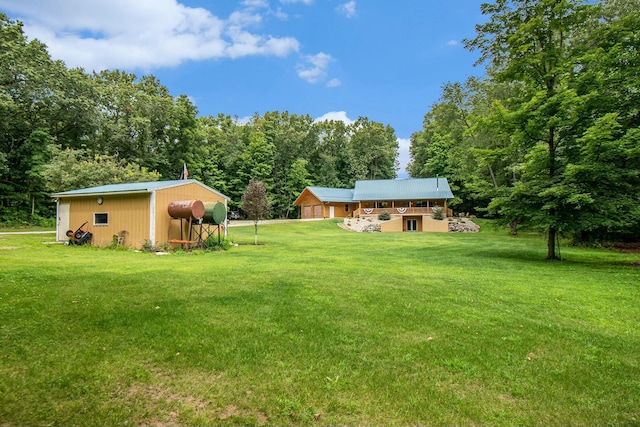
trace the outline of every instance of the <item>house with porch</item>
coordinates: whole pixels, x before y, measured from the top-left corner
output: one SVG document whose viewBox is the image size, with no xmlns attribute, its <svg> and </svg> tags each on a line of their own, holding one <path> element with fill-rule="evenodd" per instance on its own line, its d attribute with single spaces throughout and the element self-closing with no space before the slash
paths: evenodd
<svg viewBox="0 0 640 427">
<path fill-rule="evenodd" d="M 448 221 L 437 220 L 433 218 L 433 209 L 441 209 L 444 217 L 453 216 L 452 210 L 447 207 L 447 201 L 455 198 L 446 178 L 431 178 L 382 180 L 357 180 L 353 189 L 344 189 L 320 187 L 306 187 L 293 204 L 301 207 L 301 219 L 322 218 L 343 218 L 349 216 L 356 218 L 376 217 L 386 211 L 391 219 L 382 223 L 380 228 L 384 232 L 423 231 L 448 231 Z"/>
</svg>

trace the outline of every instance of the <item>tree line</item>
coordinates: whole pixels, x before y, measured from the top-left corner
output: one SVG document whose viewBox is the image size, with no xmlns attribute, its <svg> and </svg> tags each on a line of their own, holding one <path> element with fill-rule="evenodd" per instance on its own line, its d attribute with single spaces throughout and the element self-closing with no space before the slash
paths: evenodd
<svg viewBox="0 0 640 427">
<path fill-rule="evenodd" d="M 0 13 L 0 167 L 0 222 L 32 222 L 54 216 L 55 206 L 49 195 L 54 192 L 113 183 L 179 179 L 184 165 L 188 168 L 189 176 L 229 196 L 231 209 L 239 208 L 242 195 L 251 179 L 263 182 L 269 195 L 272 215 L 276 217 L 296 216 L 292 203 L 306 185 L 350 188 L 357 179 L 383 179 L 396 177 L 398 143 L 393 127 L 360 117 L 351 125 L 340 121 L 315 122 L 310 116 L 274 111 L 255 115 L 246 123 L 228 115 L 198 116 L 197 109 L 186 95 L 174 96 L 152 75 L 138 76 L 118 70 L 87 73 L 78 68 L 68 69 L 62 61 L 52 59 L 45 45 L 37 40 L 27 40 L 21 24 Z"/>
<path fill-rule="evenodd" d="M 478 65 L 486 65 L 485 77 L 444 84 L 440 100 L 425 114 L 423 128 L 411 136 L 409 174 L 413 177 L 447 176 L 456 198 L 450 205 L 457 211 L 499 218 L 510 224 L 515 233 L 519 224 L 528 224 L 546 231 L 549 258 L 557 258 L 557 240 L 561 234 L 582 241 L 640 239 L 640 58 L 638 51 L 640 20 L 640 0 L 496 0 L 481 6 L 487 22 L 476 25 L 476 38 L 465 40 L 465 47 L 480 54 Z M 277 111 L 254 115 L 246 124 L 229 115 L 201 116 L 187 96 L 172 96 L 154 76 L 138 76 L 117 70 L 92 73 L 66 68 L 63 62 L 51 59 L 43 43 L 25 38 L 21 24 L 0 13 L 0 222 L 53 216 L 49 193 L 107 183 L 178 178 L 185 163 L 192 177 L 230 196 L 232 210 L 239 206 L 243 192 L 252 179 L 264 182 L 274 217 L 296 216 L 292 203 L 306 185 L 350 188 L 357 179 L 383 179 L 396 177 L 398 144 L 393 128 L 361 117 L 350 125 L 339 121 L 316 122 L 309 116 Z"/>
<path fill-rule="evenodd" d="M 480 53 L 478 64 L 486 64 L 486 77 L 444 84 L 440 99 L 424 117 L 423 129 L 412 134 L 409 172 L 413 177 L 447 176 L 457 198 L 451 205 L 459 211 L 473 211 L 503 219 L 516 231 L 518 224 L 531 224 L 547 233 L 548 258 L 557 258 L 558 235 L 568 236 L 580 241 L 625 240 L 639 241 L 640 231 L 640 2 L 636 0 L 583 1 L 579 0 L 497 0 L 481 6 L 487 21 L 476 26 L 476 38 L 465 40 L 466 48 Z"/>
</svg>

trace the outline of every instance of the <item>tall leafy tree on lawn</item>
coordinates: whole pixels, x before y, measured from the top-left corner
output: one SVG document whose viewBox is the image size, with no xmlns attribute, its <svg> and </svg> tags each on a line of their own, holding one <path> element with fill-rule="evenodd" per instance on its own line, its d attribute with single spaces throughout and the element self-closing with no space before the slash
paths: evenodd
<svg viewBox="0 0 640 427">
<path fill-rule="evenodd" d="M 509 196 L 494 199 L 493 207 L 505 215 L 517 220 L 527 221 L 546 230 L 547 238 L 547 259 L 558 259 L 556 248 L 558 232 L 572 229 L 572 213 L 566 192 L 562 191 L 566 166 L 574 161 L 579 150 L 573 128 L 578 120 L 577 107 L 579 101 L 576 91 L 568 85 L 576 63 L 576 53 L 572 39 L 589 20 L 592 7 L 577 0 L 497 0 L 492 4 L 482 4 L 482 12 L 489 17 L 488 22 L 476 26 L 477 38 L 465 41 L 466 46 L 481 53 L 481 61 L 491 61 L 492 75 L 498 81 L 521 82 L 525 89 L 518 98 L 513 98 L 499 106 L 504 110 L 503 121 L 494 123 L 496 128 L 506 125 L 513 128 L 510 143 L 528 152 L 522 167 L 522 175 Z"/>
</svg>

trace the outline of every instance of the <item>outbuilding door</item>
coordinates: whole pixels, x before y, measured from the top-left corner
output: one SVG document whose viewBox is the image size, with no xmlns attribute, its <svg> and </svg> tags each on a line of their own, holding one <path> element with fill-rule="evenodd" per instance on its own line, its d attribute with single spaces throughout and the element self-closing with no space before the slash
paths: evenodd
<svg viewBox="0 0 640 427">
<path fill-rule="evenodd" d="M 301 216 L 305 219 L 309 219 L 312 218 L 312 206 L 303 206 L 303 216 Z"/>
<path fill-rule="evenodd" d="M 335 216 L 335 208 L 334 206 L 330 206 L 330 211 L 329 218 L 334 218 Z"/>
<path fill-rule="evenodd" d="M 322 205 L 314 205 L 314 218 L 322 218 L 323 216 L 322 209 Z"/>
<path fill-rule="evenodd" d="M 58 203 L 57 210 L 57 229 L 56 227 L 58 241 L 64 241 L 68 239 L 66 232 L 69 228 L 69 223 L 70 203 Z"/>
</svg>

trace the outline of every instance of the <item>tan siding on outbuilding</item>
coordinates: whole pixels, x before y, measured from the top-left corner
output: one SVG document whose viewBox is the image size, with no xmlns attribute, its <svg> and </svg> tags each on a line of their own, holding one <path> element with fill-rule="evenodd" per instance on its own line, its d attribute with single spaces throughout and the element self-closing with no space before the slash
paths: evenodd
<svg viewBox="0 0 640 427">
<path fill-rule="evenodd" d="M 212 192 L 196 183 L 191 183 L 185 185 L 159 190 L 156 193 L 156 198 L 155 202 L 156 210 L 155 215 L 156 229 L 155 242 L 166 242 L 172 239 L 182 239 L 187 237 L 186 222 L 183 226 L 183 231 L 186 236 L 180 236 L 180 220 L 172 220 L 168 213 L 168 204 L 174 201 L 187 200 L 199 200 L 204 203 L 209 202 L 221 202 L 227 207 L 225 199 L 221 196 Z"/>
<path fill-rule="evenodd" d="M 180 221 L 172 221 L 168 212 L 168 206 L 171 201 L 192 200 L 199 200 L 203 202 L 220 202 L 227 206 L 225 197 L 196 182 L 188 182 L 176 184 L 175 181 L 165 188 L 160 187 L 151 191 L 105 193 L 81 195 L 71 195 L 57 194 L 58 204 L 69 205 L 69 229 L 74 231 L 86 221 L 85 229 L 93 234 L 92 244 L 96 246 L 106 246 L 112 243 L 114 236 L 119 236 L 121 232 L 126 231 L 124 245 L 141 248 L 146 240 L 155 245 L 166 242 L 171 239 L 180 239 Z M 94 224 L 94 217 L 96 213 L 108 214 L 108 224 Z M 59 238 L 66 239 L 65 229 L 59 232 Z M 97 203 L 100 198 L 103 204 Z M 170 235 L 170 226 L 173 234 Z"/>
<path fill-rule="evenodd" d="M 127 234 L 125 244 L 139 247 L 144 240 L 149 238 L 149 194 L 144 194 L 101 196 L 104 202 L 100 205 L 97 201 L 98 196 L 77 197 L 61 199 L 64 203 L 70 203 L 69 216 L 69 227 L 74 231 L 87 220 L 88 222 L 85 229 L 93 233 L 92 245 L 105 246 L 111 243 L 114 235 L 118 235 L 121 231 L 126 230 Z M 108 225 L 94 225 L 94 213 L 108 213 Z"/>
</svg>

